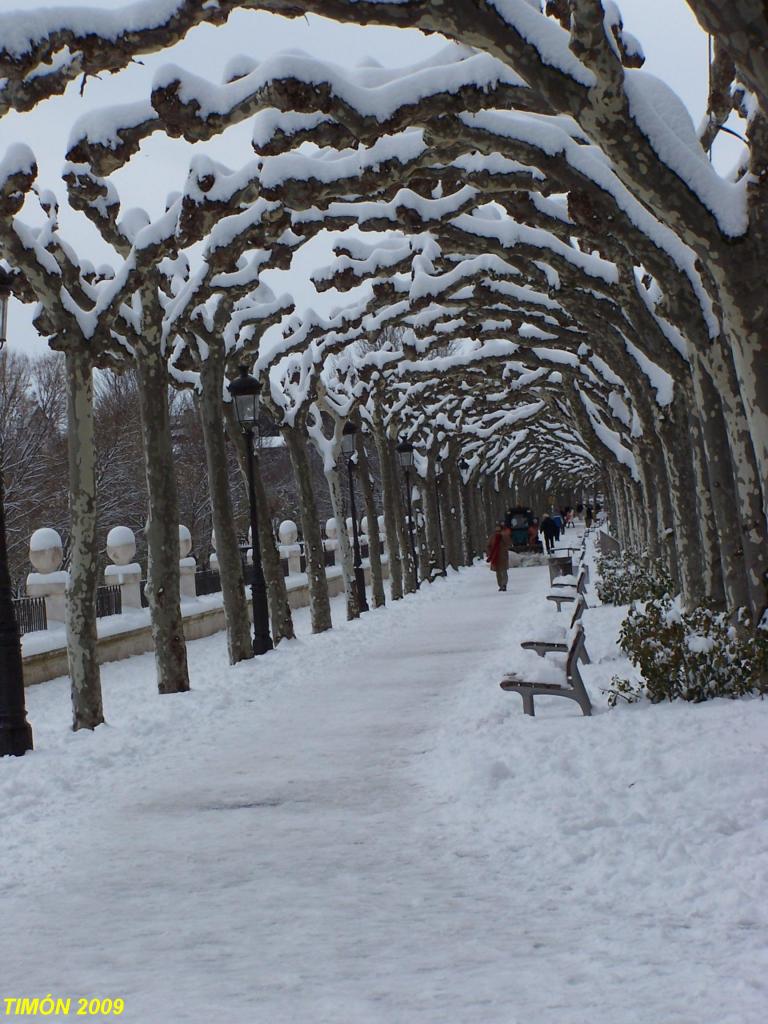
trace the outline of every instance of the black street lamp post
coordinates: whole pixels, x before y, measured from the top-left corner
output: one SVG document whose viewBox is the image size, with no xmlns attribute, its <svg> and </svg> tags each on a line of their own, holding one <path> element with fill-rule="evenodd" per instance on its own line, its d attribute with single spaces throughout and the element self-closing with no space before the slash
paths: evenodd
<svg viewBox="0 0 768 1024">
<path fill-rule="evenodd" d="M 437 522 L 438 536 L 441 554 L 441 565 L 442 569 L 441 574 L 443 577 L 447 577 L 445 546 L 444 541 L 440 501 L 440 484 L 442 480 L 442 473 L 440 461 L 437 460 L 435 466 L 435 494 L 437 517 Z"/>
<path fill-rule="evenodd" d="M 348 473 L 350 500 L 350 508 L 352 523 L 355 579 L 358 608 L 361 613 L 369 610 L 366 595 L 364 570 L 362 564 L 357 522 L 353 474 L 353 459 L 356 448 L 356 425 L 350 421 L 345 424 L 342 433 L 342 452 L 346 461 Z"/>
<path fill-rule="evenodd" d="M 405 477 L 408 518 L 409 537 L 417 588 L 420 586 L 418 560 L 414 536 L 414 523 L 412 505 L 412 491 L 410 479 L 410 471 L 413 465 L 414 455 L 414 446 L 406 440 L 402 440 L 398 445 L 396 449 L 400 465 Z"/>
<path fill-rule="evenodd" d="M 228 390 L 234 400 L 237 418 L 246 441 L 247 457 L 247 472 L 253 569 L 251 585 L 253 616 L 253 655 L 261 655 L 271 650 L 273 646 L 269 628 L 269 613 L 258 531 L 258 513 L 256 501 L 254 478 L 254 433 L 258 428 L 260 383 L 248 372 L 246 366 L 240 366 L 240 376 L 228 384 Z"/>
<path fill-rule="evenodd" d="M 25 698 L 20 637 L 13 604 L 10 575 L 7 556 L 4 507 L 4 487 L 2 471 L 2 447 L 0 444 L 0 756 L 19 756 L 34 748 L 31 727 L 26 718 Z M 10 294 L 10 275 L 0 267 L 0 350 L 6 341 L 7 311 Z"/>
</svg>

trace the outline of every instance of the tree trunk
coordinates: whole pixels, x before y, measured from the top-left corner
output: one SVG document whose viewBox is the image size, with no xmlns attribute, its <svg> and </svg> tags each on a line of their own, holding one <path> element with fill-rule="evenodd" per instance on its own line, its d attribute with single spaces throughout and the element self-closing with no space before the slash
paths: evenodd
<svg viewBox="0 0 768 1024">
<path fill-rule="evenodd" d="M 174 693 L 187 691 L 189 686 L 187 659 L 180 603 L 178 508 L 177 493 L 170 427 L 167 390 L 169 383 L 166 360 L 158 345 L 141 353 L 136 361 L 145 467 L 149 500 L 149 513 L 145 530 L 148 546 L 148 581 L 146 591 L 150 608 L 159 693 Z"/>
<path fill-rule="evenodd" d="M 96 599 L 97 574 L 95 446 L 94 435 L 92 369 L 88 353 L 78 349 L 66 351 L 68 415 L 69 497 L 71 529 L 71 552 L 70 583 L 66 602 L 67 645 L 74 730 L 95 728 L 104 721 L 99 667 L 97 656 Z"/>
<path fill-rule="evenodd" d="M 299 425 L 291 427 L 285 425 L 282 430 L 297 485 L 307 570 L 311 622 L 313 633 L 319 633 L 332 628 L 332 620 L 325 565 L 324 550 L 305 437 Z"/>
<path fill-rule="evenodd" d="M 454 481 L 454 471 L 452 465 L 446 462 L 443 466 L 440 484 L 438 488 L 446 563 L 457 572 L 462 563 L 461 540 L 457 512 L 457 505 Z"/>
<path fill-rule="evenodd" d="M 201 419 L 203 431 L 211 502 L 212 521 L 215 534 L 226 626 L 229 661 L 231 665 L 253 657 L 253 646 L 244 585 L 243 571 L 228 480 L 223 404 L 224 368 L 214 349 L 210 347 L 208 358 L 201 364 Z"/>
<path fill-rule="evenodd" d="M 426 478 L 418 480 L 422 498 L 422 506 L 425 517 L 426 550 L 424 556 L 426 574 L 421 577 L 431 582 L 442 573 L 442 553 L 440 548 L 439 525 L 439 510 L 435 487 L 434 464 L 434 456 L 428 456 Z"/>
<path fill-rule="evenodd" d="M 684 404 L 676 399 L 661 415 L 657 415 L 655 425 L 660 443 L 664 463 L 674 531 L 674 538 L 682 592 L 686 603 L 690 608 L 701 604 L 704 597 L 703 561 L 699 541 L 700 536 L 699 525 L 700 511 L 689 447 L 680 444 L 680 439 L 688 429 L 688 417 Z"/>
<path fill-rule="evenodd" d="M 346 526 L 346 502 L 339 473 L 335 466 L 325 472 L 333 511 L 337 526 L 337 537 L 341 554 L 342 572 L 348 620 L 357 619 L 360 615 L 355 584 L 353 553 Z"/>
<path fill-rule="evenodd" d="M 688 427 L 691 438 L 691 457 L 695 492 L 698 497 L 699 519 L 699 543 L 702 560 L 702 576 L 705 598 L 719 608 L 727 607 L 720 557 L 720 547 L 715 520 L 713 500 L 707 471 L 701 424 L 697 410 L 686 400 Z"/>
<path fill-rule="evenodd" d="M 744 569 L 749 596 L 748 608 L 755 622 L 765 606 L 766 598 L 765 574 L 768 569 L 768 539 L 754 450 L 740 398 L 734 370 L 729 355 L 713 346 L 708 355 L 708 366 L 720 398 L 730 453 L 737 503 L 731 514 L 737 514 L 741 538 Z"/>
<path fill-rule="evenodd" d="M 475 552 L 482 558 L 485 554 L 488 532 L 486 528 L 482 485 L 476 476 L 468 485 L 471 508 L 471 525 L 473 533 L 473 544 Z"/>
<path fill-rule="evenodd" d="M 459 492 L 461 513 L 462 538 L 464 565 L 472 566 L 477 550 L 473 539 L 472 505 L 470 493 L 470 483 L 466 484 L 459 477 Z"/>
<path fill-rule="evenodd" d="M 705 454 L 705 466 L 709 483 L 726 606 L 732 612 L 743 607 L 750 607 L 750 597 L 737 512 L 737 497 L 722 405 L 717 388 L 696 353 L 691 353 L 693 391 Z"/>
<path fill-rule="evenodd" d="M 418 582 L 422 561 L 418 556 L 420 545 L 419 532 L 417 528 L 418 517 L 415 508 L 411 509 L 413 514 L 412 535 L 408 517 L 407 495 L 409 486 L 412 490 L 412 482 L 406 481 L 404 487 L 395 486 L 393 496 L 397 511 L 395 524 L 401 555 L 401 562 L 403 569 L 403 581 L 405 593 L 414 593 L 418 588 Z M 391 450 L 388 452 L 393 480 L 397 481 Z M 417 553 L 417 559 L 414 561 L 414 549 Z M 413 544 L 410 543 L 413 535 Z"/>
<path fill-rule="evenodd" d="M 291 639 L 295 636 L 280 555 L 272 529 L 269 503 L 261 475 L 258 455 L 254 454 L 252 465 L 258 524 L 258 538 L 268 603 L 273 642 L 275 646 L 283 639 Z M 232 403 L 226 403 L 224 408 L 228 435 L 234 444 L 242 477 L 247 482 L 247 446 L 245 438 L 238 424 Z"/>
<path fill-rule="evenodd" d="M 389 443 L 383 425 L 382 417 L 378 406 L 374 406 L 372 418 L 372 431 L 378 457 L 381 477 L 383 510 L 388 561 L 391 597 L 393 601 L 401 599 L 403 595 L 403 558 L 396 524 L 399 516 L 399 503 L 397 499 L 398 484 L 394 476 L 394 468 L 389 449 Z"/>
<path fill-rule="evenodd" d="M 365 507 L 368 524 L 368 540 L 372 598 L 373 606 L 377 608 L 385 606 L 385 594 L 383 580 L 381 557 L 381 546 L 372 480 L 362 430 L 358 429 L 356 435 L 356 442 L 357 464 L 356 469 Z"/>
</svg>

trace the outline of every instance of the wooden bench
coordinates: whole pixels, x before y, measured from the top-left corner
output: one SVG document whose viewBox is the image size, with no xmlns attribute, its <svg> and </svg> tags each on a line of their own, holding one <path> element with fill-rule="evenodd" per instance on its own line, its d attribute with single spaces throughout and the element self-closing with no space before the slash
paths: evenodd
<svg viewBox="0 0 768 1024">
<path fill-rule="evenodd" d="M 573 546 L 566 546 L 556 547 L 552 553 L 551 557 L 555 558 L 568 556 L 572 556 L 574 553 L 583 554 L 585 549 L 584 543 L 577 547 Z"/>
<path fill-rule="evenodd" d="M 520 646 L 525 650 L 532 651 L 542 658 L 549 653 L 565 653 L 570 649 L 565 641 L 542 641 L 532 640 L 522 642 Z M 586 605 L 583 595 L 580 594 L 576 601 L 573 614 L 568 631 L 572 631 L 580 621 L 584 609 Z M 591 663 L 585 646 L 583 653 L 583 659 L 584 663 Z"/>
<path fill-rule="evenodd" d="M 550 580 L 551 585 L 557 577 L 561 575 L 568 575 L 573 573 L 573 564 L 570 555 L 565 556 L 555 556 L 550 558 L 548 565 Z"/>
<path fill-rule="evenodd" d="M 500 687 L 507 692 L 519 693 L 522 698 L 524 714 L 535 716 L 534 695 L 561 696 L 578 702 L 584 716 L 591 715 L 592 706 L 578 667 L 579 659 L 584 660 L 588 658 L 585 647 L 583 625 L 579 622 L 569 649 L 566 663 L 564 684 L 529 681 L 524 680 L 514 673 L 507 674 L 500 683 Z"/>
<path fill-rule="evenodd" d="M 577 577 L 575 585 L 572 583 L 559 583 L 555 582 L 553 585 L 559 592 L 548 594 L 546 599 L 556 603 L 558 614 L 561 610 L 562 603 L 569 603 L 576 600 L 580 594 L 584 598 L 586 588 L 587 578 L 587 566 L 582 566 Z"/>
</svg>

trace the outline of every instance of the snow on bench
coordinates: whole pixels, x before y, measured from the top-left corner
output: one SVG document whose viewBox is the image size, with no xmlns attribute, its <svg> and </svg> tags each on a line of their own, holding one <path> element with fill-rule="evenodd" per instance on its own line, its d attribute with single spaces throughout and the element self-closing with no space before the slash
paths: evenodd
<svg viewBox="0 0 768 1024">
<path fill-rule="evenodd" d="M 554 683 L 523 680 L 515 673 L 506 674 L 500 684 L 501 690 L 518 693 L 522 696 L 524 714 L 535 716 L 534 695 L 561 696 L 578 702 L 584 716 L 591 716 L 591 702 L 580 674 L 578 665 L 580 659 L 587 663 L 589 659 L 585 648 L 583 625 L 579 622 L 569 649 L 565 670 L 565 677 L 563 683 Z"/>
</svg>

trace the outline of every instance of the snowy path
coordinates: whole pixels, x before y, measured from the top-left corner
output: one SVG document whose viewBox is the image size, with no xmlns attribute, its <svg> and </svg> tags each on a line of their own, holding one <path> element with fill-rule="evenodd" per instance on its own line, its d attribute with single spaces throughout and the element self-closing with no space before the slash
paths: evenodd
<svg viewBox="0 0 768 1024">
<path fill-rule="evenodd" d="M 193 693 L 157 698 L 149 656 L 106 668 L 104 697 L 111 725 L 90 736 L 66 733 L 66 686 L 58 682 L 30 691 L 30 711 L 39 750 L 33 757 L 0 766 L 3 937 L 0 941 L 0 995 L 121 996 L 128 1006 L 122 1019 L 140 1024 L 554 1024 L 758 1024 L 765 1001 L 757 937 L 765 916 L 750 899 L 753 877 L 729 894 L 706 884 L 706 867 L 717 843 L 699 852 L 668 830 L 674 811 L 657 808 L 663 776 L 629 808 L 625 774 L 647 769 L 673 736 L 684 744 L 685 715 L 652 711 L 581 718 L 571 702 L 552 702 L 535 721 L 522 717 L 519 700 L 497 689 L 513 643 L 557 621 L 545 601 L 546 569 L 515 570 L 508 594 L 498 594 L 486 568 L 480 566 L 319 638 L 306 636 L 254 664 L 227 669 L 221 636 L 190 645 Z M 732 728 L 747 730 L 746 706 L 721 703 Z M 706 710 L 691 740 L 709 751 Z M 741 919 L 739 936 L 720 934 L 730 920 Z M 744 839 L 751 854 L 757 838 L 750 830 Z M 660 773 L 681 773 L 674 759 Z M 734 814 L 731 833 L 745 831 Z M 715 802 L 714 831 L 723 823 Z"/>
</svg>

